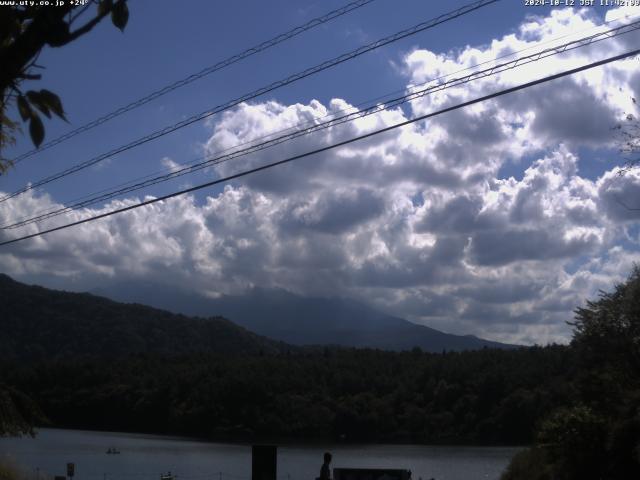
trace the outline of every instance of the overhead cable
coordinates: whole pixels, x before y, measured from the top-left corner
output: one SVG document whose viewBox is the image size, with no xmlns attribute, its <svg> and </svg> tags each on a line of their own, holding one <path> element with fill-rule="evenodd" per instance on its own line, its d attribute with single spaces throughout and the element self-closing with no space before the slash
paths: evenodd
<svg viewBox="0 0 640 480">
<path fill-rule="evenodd" d="M 156 131 L 122 146 L 116 148 L 37 181 L 1 198 L 0 203 L 15 197 L 21 194 L 82 170 L 114 156 L 161 137 L 238 105 L 242 103 L 332 67 L 340 64 L 383 46 L 423 31 L 459 17 L 486 6 L 501 1 L 499 0 L 479 0 L 442 15 L 376 41 L 290 76 L 208 110 Z"/>
<path fill-rule="evenodd" d="M 635 22 L 549 48 L 460 77 L 452 78 L 444 81 L 445 76 L 426 82 L 427 87 L 418 90 L 414 86 L 409 93 L 389 100 L 381 104 L 377 104 L 336 117 L 326 121 L 314 124 L 257 144 L 222 155 L 218 154 L 200 159 L 203 160 L 163 174 L 134 183 L 99 192 L 78 202 L 0 226 L 0 229 L 13 229 L 55 217 L 68 212 L 113 199 L 118 196 L 180 177 L 236 158 L 245 156 L 306 135 L 387 110 L 434 93 L 484 78 L 559 54 L 589 45 L 640 29 L 640 20 Z"/>
<path fill-rule="evenodd" d="M 640 48 L 628 52 L 539 79 L 502 90 L 471 100 L 451 106 L 376 130 L 368 133 L 281 160 L 270 163 L 185 189 L 162 196 L 86 218 L 73 222 L 13 239 L 0 242 L 0 247 L 69 228 L 86 223 L 167 200 L 176 197 L 249 175 L 340 147 L 436 116 L 518 91 L 607 64 L 616 61 L 640 54 Z"/>
<path fill-rule="evenodd" d="M 356 0 L 338 9 L 329 12 L 322 16 L 313 19 L 284 33 L 278 35 L 268 40 L 218 62 L 184 78 L 167 85 L 141 98 L 102 116 L 43 144 L 39 148 L 35 148 L 16 157 L 11 161 L 15 164 L 98 126 L 150 102 L 168 93 L 185 86 L 213 73 L 295 37 L 300 34 L 364 6 L 376 0 Z"/>
</svg>

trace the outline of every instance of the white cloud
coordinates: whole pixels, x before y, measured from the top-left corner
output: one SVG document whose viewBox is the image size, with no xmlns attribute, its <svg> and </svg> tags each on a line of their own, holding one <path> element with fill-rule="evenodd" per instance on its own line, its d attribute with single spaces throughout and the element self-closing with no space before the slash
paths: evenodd
<svg viewBox="0 0 640 480">
<path fill-rule="evenodd" d="M 632 227 L 640 211 L 625 208 L 619 200 L 640 206 L 640 172 L 631 172 L 621 178 L 614 167 L 598 178 L 582 177 L 580 151 L 612 145 L 610 126 L 632 107 L 629 99 L 638 85 L 637 62 L 629 60 L 378 136 L 246 178 L 200 204 L 185 196 L 0 250 L 0 269 L 10 274 L 100 278 L 133 276 L 190 285 L 207 294 L 238 292 L 250 286 L 281 287 L 303 294 L 350 296 L 412 320 L 457 333 L 472 333 L 499 340 L 538 343 L 566 340 L 573 309 L 600 288 L 610 288 L 613 281 L 622 279 L 634 260 L 640 260 Z M 405 56 L 405 69 L 413 84 L 580 30 L 595 31 L 590 12 L 559 9 L 548 18 L 532 17 L 516 32 L 485 45 L 443 55 L 418 49 Z M 315 100 L 307 104 L 281 105 L 274 101 L 237 107 L 210 124 L 212 133 L 205 147 L 208 153 L 223 151 L 304 122 L 316 123 L 332 114 L 353 108 L 346 100 L 334 99 L 327 106 Z M 615 41 L 564 55 L 413 102 L 410 110 L 416 115 L 573 66 L 625 50 L 623 42 Z M 405 113 L 398 108 L 265 150 L 241 162 L 233 161 L 214 167 L 219 176 L 293 155 L 406 120 Z M 50 198 L 28 194 L 0 205 L 0 219 L 3 223 L 55 205 Z M 498 178 L 503 165 L 535 157 L 520 178 Z M 97 209 L 73 213 L 72 220 L 136 201 L 131 198 Z M 1 232 L 0 238 L 9 238 L 17 232 Z"/>
</svg>

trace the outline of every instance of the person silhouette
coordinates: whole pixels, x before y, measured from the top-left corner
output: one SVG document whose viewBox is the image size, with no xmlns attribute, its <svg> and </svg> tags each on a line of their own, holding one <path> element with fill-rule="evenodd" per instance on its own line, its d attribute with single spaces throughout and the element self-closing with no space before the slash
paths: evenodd
<svg viewBox="0 0 640 480">
<path fill-rule="evenodd" d="M 324 462 L 321 467 L 319 480 L 331 480 L 331 476 L 330 465 L 332 458 L 332 457 L 331 453 L 325 451 L 324 456 Z"/>
</svg>

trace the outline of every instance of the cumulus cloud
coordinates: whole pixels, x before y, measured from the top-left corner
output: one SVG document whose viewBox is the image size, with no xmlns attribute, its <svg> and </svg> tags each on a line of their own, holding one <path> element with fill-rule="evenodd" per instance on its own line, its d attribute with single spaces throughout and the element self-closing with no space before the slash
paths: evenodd
<svg viewBox="0 0 640 480">
<path fill-rule="evenodd" d="M 67 278 L 152 278 L 184 285 L 204 293 L 239 293 L 252 286 L 281 287 L 301 294 L 352 297 L 391 313 L 447 331 L 475 334 L 503 341 L 537 343 L 566 340 L 573 309 L 600 288 L 607 289 L 629 271 L 632 262 L 640 259 L 638 233 L 631 228 L 640 215 L 640 194 L 640 173 L 634 170 L 621 177 L 614 165 L 596 178 L 581 175 L 582 154 L 589 149 L 611 147 L 611 126 L 633 107 L 630 98 L 638 88 L 637 64 L 631 60 L 408 126 L 243 179 L 201 202 L 188 195 L 15 245 L 0 251 L 0 270 L 19 276 L 55 275 Z M 627 39 L 573 52 L 414 101 L 406 111 L 398 108 L 321 131 L 238 160 L 216 165 L 210 173 L 222 176 L 297 154 L 401 122 L 408 118 L 625 50 Z M 558 9 L 546 17 L 531 17 L 515 32 L 482 46 L 469 46 L 459 51 L 440 53 L 417 49 L 404 56 L 405 71 L 412 86 L 579 30 L 594 33 L 596 22 L 588 10 Z M 232 151 L 250 142 L 276 135 L 302 123 L 308 126 L 355 107 L 342 98 L 323 104 L 317 100 L 285 106 L 274 101 L 241 105 L 210 122 L 211 134 L 204 148 L 208 154 Z M 30 193 L 0 205 L 0 220 L 3 224 L 57 204 L 51 198 Z M 136 202 L 132 197 L 97 209 L 73 212 L 72 220 Z M 521 176 L 502 177 L 500 171 L 508 162 L 526 162 Z M 0 231 L 2 240 L 19 234 L 15 231 Z M 18 233 L 36 231 L 34 225 Z"/>
<path fill-rule="evenodd" d="M 640 172 L 636 169 L 625 172 L 618 169 L 614 169 L 602 177 L 598 183 L 600 207 L 611 220 L 618 222 L 637 222 L 640 218 Z"/>
</svg>

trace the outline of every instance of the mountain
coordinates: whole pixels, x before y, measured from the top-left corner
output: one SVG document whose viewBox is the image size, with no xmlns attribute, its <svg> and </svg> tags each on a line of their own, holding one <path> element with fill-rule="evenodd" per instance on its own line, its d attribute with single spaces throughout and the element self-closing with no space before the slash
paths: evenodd
<svg viewBox="0 0 640 480">
<path fill-rule="evenodd" d="M 393 316 L 382 313 L 357 302 L 347 299 L 302 297 L 280 289 L 265 289 L 255 288 L 244 295 L 212 298 L 156 284 L 132 282 L 120 282 L 105 287 L 95 292 L 118 301 L 147 304 L 177 313 L 202 316 L 221 315 L 258 334 L 295 345 L 337 345 L 353 347 L 367 347 L 391 350 L 406 350 L 418 347 L 431 352 L 471 350 L 485 347 L 498 348 L 513 348 L 514 346 L 486 340 L 470 335 L 464 336 L 449 334 Z"/>
<path fill-rule="evenodd" d="M 120 303 L 86 293 L 70 293 L 22 284 L 0 273 L 0 359 L 17 360 L 48 360 L 89 357 L 111 358 L 134 353 L 158 353 L 170 355 L 178 355 L 197 352 L 205 353 L 240 354 L 274 353 L 286 350 L 287 346 L 252 333 L 219 316 L 204 318 L 192 318 L 142 305 Z"/>
</svg>

